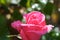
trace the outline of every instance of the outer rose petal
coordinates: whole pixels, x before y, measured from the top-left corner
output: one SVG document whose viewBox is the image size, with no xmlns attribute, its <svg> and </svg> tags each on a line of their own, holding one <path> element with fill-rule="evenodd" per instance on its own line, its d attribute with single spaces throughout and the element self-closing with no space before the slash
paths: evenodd
<svg viewBox="0 0 60 40">
<path fill-rule="evenodd" d="M 25 30 L 25 33 L 23 29 L 21 32 L 22 40 L 39 40 L 41 36 L 42 35 L 37 34 L 33 32 L 26 32 Z"/>
<path fill-rule="evenodd" d="M 44 27 L 47 27 L 47 32 L 49 33 L 52 29 L 54 26 L 52 25 L 47 25 Z"/>
<path fill-rule="evenodd" d="M 34 33 L 39 35 L 43 35 L 43 34 L 47 33 L 47 27 L 42 26 L 38 25 L 28 24 L 21 24 L 22 27 L 23 25 L 22 29 L 26 32 L 29 32 Z"/>
<path fill-rule="evenodd" d="M 24 14 L 23 17 L 26 21 L 27 20 L 26 17 L 27 19 L 27 14 Z"/>
<path fill-rule="evenodd" d="M 15 29 L 19 31 L 21 30 L 20 24 L 22 23 L 18 20 L 19 21 L 13 21 L 15 22 L 11 23 L 11 26 Z"/>
<path fill-rule="evenodd" d="M 33 32 L 27 32 L 27 36 L 28 36 L 30 40 L 39 40 L 41 36 L 42 35 L 37 34 Z"/>
<path fill-rule="evenodd" d="M 36 26 L 28 28 L 31 30 L 28 30 L 28 32 L 37 33 L 35 34 L 42 35 L 47 33 L 47 27 L 38 27 L 40 26 L 37 27 Z"/>
<path fill-rule="evenodd" d="M 28 39 L 25 32 L 22 30 L 21 29 L 20 34 L 22 38 L 22 40 L 28 40 Z"/>
</svg>

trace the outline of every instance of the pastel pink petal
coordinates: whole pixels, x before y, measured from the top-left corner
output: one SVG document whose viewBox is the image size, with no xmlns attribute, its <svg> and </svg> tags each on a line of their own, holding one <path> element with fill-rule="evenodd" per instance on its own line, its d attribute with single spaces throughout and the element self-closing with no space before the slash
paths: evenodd
<svg viewBox="0 0 60 40">
<path fill-rule="evenodd" d="M 21 30 L 20 24 L 22 23 L 18 20 L 13 22 L 12 21 L 11 25 L 13 28 L 19 31 Z"/>
<path fill-rule="evenodd" d="M 44 27 L 47 27 L 47 32 L 49 33 L 52 29 L 54 26 L 52 25 L 47 25 Z"/>
<path fill-rule="evenodd" d="M 23 17 L 27 22 L 27 14 L 24 14 Z"/>
</svg>

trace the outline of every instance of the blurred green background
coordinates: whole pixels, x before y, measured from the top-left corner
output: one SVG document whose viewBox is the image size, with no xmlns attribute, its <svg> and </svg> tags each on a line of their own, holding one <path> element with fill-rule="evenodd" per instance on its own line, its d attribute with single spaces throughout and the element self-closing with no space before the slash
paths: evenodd
<svg viewBox="0 0 60 40">
<path fill-rule="evenodd" d="M 11 23 L 15 20 L 20 20 L 24 22 L 25 20 L 23 18 L 23 14 L 25 14 L 32 11 L 39 11 L 45 14 L 46 18 L 46 22 L 47 24 L 51 24 L 55 26 L 51 32 L 46 34 L 42 36 L 40 40 L 60 40 L 60 0 L 0 0 L 0 40 L 21 40 L 18 35 L 18 34 L 17 30 L 16 30 L 11 27 Z"/>
</svg>

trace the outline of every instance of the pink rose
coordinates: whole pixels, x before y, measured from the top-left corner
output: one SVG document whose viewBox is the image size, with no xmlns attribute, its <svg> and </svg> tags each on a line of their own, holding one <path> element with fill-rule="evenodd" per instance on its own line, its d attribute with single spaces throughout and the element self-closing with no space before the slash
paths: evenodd
<svg viewBox="0 0 60 40">
<path fill-rule="evenodd" d="M 20 34 L 22 38 L 22 40 L 39 40 L 42 35 L 46 33 L 51 31 L 53 29 L 51 28 L 55 26 L 50 25 L 46 25 L 45 19 L 45 15 L 40 12 L 36 11 L 32 11 L 34 12 L 31 12 L 23 16 L 26 21 L 26 24 L 24 24 L 18 20 L 19 21 L 16 21 L 11 24 L 13 28 L 17 29 Z"/>
</svg>

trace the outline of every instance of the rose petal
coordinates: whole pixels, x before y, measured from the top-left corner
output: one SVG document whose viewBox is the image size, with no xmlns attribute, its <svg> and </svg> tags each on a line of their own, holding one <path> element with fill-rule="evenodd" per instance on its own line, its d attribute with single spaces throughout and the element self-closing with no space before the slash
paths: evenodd
<svg viewBox="0 0 60 40">
<path fill-rule="evenodd" d="M 33 32 L 25 32 L 23 31 L 21 32 L 22 40 L 39 40 L 41 36 L 42 35 L 39 35 Z"/>
<path fill-rule="evenodd" d="M 17 31 L 21 30 L 20 26 L 21 22 L 18 20 L 13 22 L 12 21 L 11 25 L 13 28 L 19 30 Z"/>
<path fill-rule="evenodd" d="M 24 16 L 25 19 L 26 19 L 26 22 L 28 24 L 30 23 L 30 24 L 32 23 L 34 24 L 33 22 L 35 22 L 35 24 L 41 24 L 42 22 L 45 21 L 45 15 L 40 12 L 37 11 L 34 11 L 29 13 Z M 33 20 L 36 20 L 36 21 L 33 21 Z M 37 21 L 38 23 L 36 23 Z M 36 19 L 37 19 L 37 20 Z"/>
<path fill-rule="evenodd" d="M 47 25 L 44 27 L 47 27 L 47 32 L 49 33 L 52 29 L 54 26 L 52 25 Z"/>
</svg>

